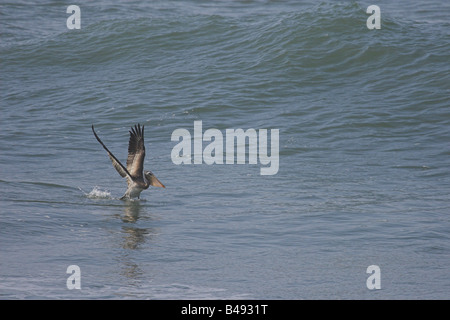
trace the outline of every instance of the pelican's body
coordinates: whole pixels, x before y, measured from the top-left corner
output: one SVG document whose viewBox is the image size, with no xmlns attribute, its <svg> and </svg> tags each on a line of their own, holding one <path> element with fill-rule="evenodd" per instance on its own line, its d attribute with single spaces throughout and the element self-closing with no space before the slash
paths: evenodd
<svg viewBox="0 0 450 320">
<path fill-rule="evenodd" d="M 130 137 L 128 149 L 127 167 L 125 168 L 115 156 L 110 152 L 97 135 L 92 124 L 92 130 L 97 140 L 107 152 L 111 160 L 114 167 L 122 177 L 126 177 L 127 179 L 128 187 L 124 195 L 121 199 L 139 198 L 142 191 L 149 188 L 149 185 L 166 188 L 153 174 L 151 171 L 143 171 L 143 164 L 145 156 L 144 135 L 144 126 L 141 127 L 139 124 L 130 130 Z"/>
<path fill-rule="evenodd" d="M 139 198 L 142 191 L 148 188 L 148 186 L 141 186 L 137 184 L 139 183 L 132 183 L 127 189 L 126 193 L 124 194 L 123 198 Z"/>
</svg>

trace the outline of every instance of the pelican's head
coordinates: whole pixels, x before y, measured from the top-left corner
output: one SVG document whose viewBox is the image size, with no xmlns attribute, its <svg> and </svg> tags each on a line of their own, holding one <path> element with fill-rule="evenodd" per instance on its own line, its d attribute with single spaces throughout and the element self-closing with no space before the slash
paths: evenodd
<svg viewBox="0 0 450 320">
<path fill-rule="evenodd" d="M 154 175 L 151 171 L 144 171 L 144 175 L 146 179 L 149 183 L 152 186 L 165 188 L 165 187 Z"/>
</svg>

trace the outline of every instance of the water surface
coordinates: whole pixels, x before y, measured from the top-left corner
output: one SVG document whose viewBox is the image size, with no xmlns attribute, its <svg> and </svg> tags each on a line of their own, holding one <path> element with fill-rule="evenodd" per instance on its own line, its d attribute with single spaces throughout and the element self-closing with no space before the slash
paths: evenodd
<svg viewBox="0 0 450 320">
<path fill-rule="evenodd" d="M 1 89 L 0 94 L 0 298 L 5 299 L 58 298 L 151 299 L 449 299 L 449 212 L 450 207 L 449 6 L 445 1 L 399 2 L 378 1 L 382 19 L 381 30 L 367 30 L 367 1 L 280 2 L 266 1 L 106 1 L 77 2 L 81 9 L 81 30 L 66 29 L 66 6 L 58 2 L 3 2 L 0 7 L 2 32 L 0 46 Z M 280 129 L 280 168 L 276 175 L 260 176 L 261 165 L 175 165 L 171 158 L 171 133 L 180 127 L 192 131 L 195 120 L 202 120 L 203 129 Z M 145 124 L 146 165 L 167 187 L 144 191 L 141 201 L 120 201 L 126 186 L 93 136 L 91 124 L 111 151 L 125 164 L 129 127 L 137 123 Z M 67 290 L 67 266 L 78 265 L 81 270 L 81 290 Z M 381 290 L 368 290 L 366 268 L 377 264 L 381 271 Z"/>
</svg>

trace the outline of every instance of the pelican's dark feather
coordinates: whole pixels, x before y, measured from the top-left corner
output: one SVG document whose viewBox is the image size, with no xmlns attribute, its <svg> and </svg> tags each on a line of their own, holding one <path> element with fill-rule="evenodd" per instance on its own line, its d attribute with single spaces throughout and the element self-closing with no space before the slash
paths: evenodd
<svg viewBox="0 0 450 320">
<path fill-rule="evenodd" d="M 143 177 L 143 167 L 145 155 L 144 134 L 144 125 L 141 129 L 140 123 L 133 128 L 131 128 L 128 149 L 127 165 L 127 169 L 130 173 L 133 178 L 139 178 Z"/>
<path fill-rule="evenodd" d="M 128 170 L 124 167 L 118 159 L 114 156 L 100 139 L 96 133 L 94 129 L 94 127 L 92 124 L 92 130 L 95 136 L 98 141 L 103 147 L 107 152 L 111 160 L 114 167 L 122 177 L 127 177 L 131 179 L 132 179 L 132 177 Z"/>
</svg>

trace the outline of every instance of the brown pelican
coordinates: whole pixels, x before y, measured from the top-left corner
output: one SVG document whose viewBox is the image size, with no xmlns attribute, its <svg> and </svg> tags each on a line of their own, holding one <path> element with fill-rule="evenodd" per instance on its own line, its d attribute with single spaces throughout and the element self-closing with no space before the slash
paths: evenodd
<svg viewBox="0 0 450 320">
<path fill-rule="evenodd" d="M 144 125 L 141 129 L 140 123 L 131 128 L 128 149 L 127 167 L 125 168 L 119 160 L 113 155 L 99 138 L 94 129 L 94 125 L 92 125 L 92 130 L 97 140 L 107 152 L 111 160 L 114 167 L 122 177 L 126 177 L 127 179 L 128 187 L 124 195 L 120 200 L 135 198 L 135 197 L 139 198 L 142 191 L 149 188 L 149 186 L 161 187 L 165 188 L 165 186 L 155 177 L 151 171 L 144 171 L 143 166 L 145 154 L 144 137 Z"/>
</svg>

